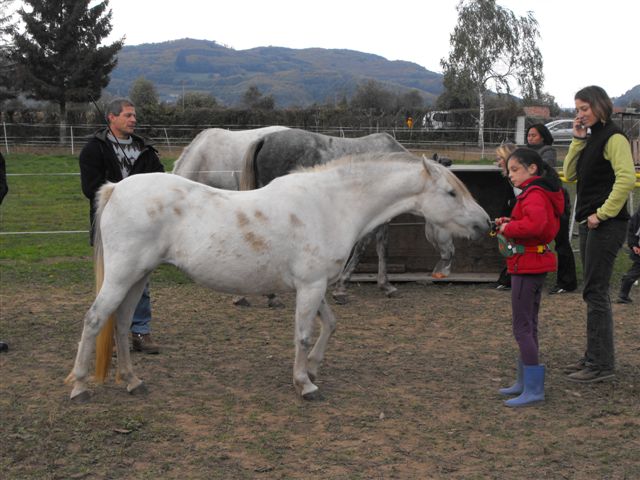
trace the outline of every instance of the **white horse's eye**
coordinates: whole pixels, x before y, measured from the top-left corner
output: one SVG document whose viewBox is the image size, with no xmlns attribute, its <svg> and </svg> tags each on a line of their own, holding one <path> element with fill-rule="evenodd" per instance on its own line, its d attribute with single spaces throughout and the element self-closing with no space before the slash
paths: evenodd
<svg viewBox="0 0 640 480">
<path fill-rule="evenodd" d="M 449 191 L 448 194 L 449 195 L 454 198 L 457 197 L 457 192 L 453 189 Z"/>
</svg>

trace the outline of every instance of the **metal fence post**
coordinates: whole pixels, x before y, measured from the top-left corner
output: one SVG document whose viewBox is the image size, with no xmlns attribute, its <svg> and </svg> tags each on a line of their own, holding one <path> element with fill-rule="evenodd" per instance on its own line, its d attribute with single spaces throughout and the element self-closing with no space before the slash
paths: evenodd
<svg viewBox="0 0 640 480">
<path fill-rule="evenodd" d="M 9 149 L 7 136 L 6 127 L 6 122 L 3 122 L 3 129 L 4 133 L 5 147 L 6 153 L 8 156 L 9 152 Z"/>
</svg>

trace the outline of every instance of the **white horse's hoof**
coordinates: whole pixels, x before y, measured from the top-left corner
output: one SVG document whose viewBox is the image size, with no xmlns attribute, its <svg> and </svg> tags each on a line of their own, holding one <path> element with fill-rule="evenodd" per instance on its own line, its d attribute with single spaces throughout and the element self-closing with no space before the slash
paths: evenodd
<svg viewBox="0 0 640 480">
<path fill-rule="evenodd" d="M 145 384 L 142 381 L 141 383 L 129 390 L 128 388 L 128 393 L 131 395 L 144 395 L 148 394 L 148 389 Z"/>
<path fill-rule="evenodd" d="M 88 390 L 85 390 L 77 394 L 70 397 L 70 401 L 73 403 L 78 404 L 83 404 L 89 402 L 91 396 Z"/>
<path fill-rule="evenodd" d="M 317 390 L 302 395 L 303 400 L 308 401 L 320 401 L 324 399 L 323 395 L 322 394 L 319 389 L 315 389 Z"/>
</svg>

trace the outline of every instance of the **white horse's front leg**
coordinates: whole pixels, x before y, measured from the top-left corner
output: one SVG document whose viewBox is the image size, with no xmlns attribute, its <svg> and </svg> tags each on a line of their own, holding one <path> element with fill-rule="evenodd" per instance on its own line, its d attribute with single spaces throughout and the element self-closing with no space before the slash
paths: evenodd
<svg viewBox="0 0 640 480">
<path fill-rule="evenodd" d="M 388 247 L 389 225 L 385 224 L 380 226 L 375 230 L 376 238 L 376 249 L 378 257 L 378 270 L 377 283 L 380 289 L 384 292 L 387 297 L 395 296 L 397 289 L 389 282 L 388 278 L 387 255 Z"/>
<path fill-rule="evenodd" d="M 308 357 L 308 375 L 313 382 L 317 377 L 319 367 L 323 361 L 328 341 L 335 331 L 336 327 L 336 319 L 325 299 L 322 299 L 318 312 L 321 323 L 321 331 L 314 347 Z"/>
<path fill-rule="evenodd" d="M 308 359 L 312 344 L 313 324 L 326 290 L 326 283 L 322 283 L 298 288 L 296 298 L 295 329 L 295 355 L 293 373 L 293 382 L 295 387 L 304 400 L 313 400 L 321 398 L 318 388 L 311 380 L 308 373 Z"/>
</svg>

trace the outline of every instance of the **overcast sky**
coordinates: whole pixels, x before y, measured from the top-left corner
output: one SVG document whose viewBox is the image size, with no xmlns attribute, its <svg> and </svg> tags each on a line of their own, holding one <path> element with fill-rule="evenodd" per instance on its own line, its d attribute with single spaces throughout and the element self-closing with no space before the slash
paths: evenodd
<svg viewBox="0 0 640 480">
<path fill-rule="evenodd" d="M 160 2 L 156 0 L 110 0 L 113 28 L 110 40 L 126 36 L 125 44 L 134 45 L 186 38 L 209 40 L 240 50 L 263 46 L 279 46 L 299 49 L 313 47 L 350 49 L 379 55 L 391 60 L 404 60 L 414 62 L 432 71 L 441 73 L 440 59 L 449 55 L 449 38 L 457 22 L 456 0 L 408 0 L 393 2 L 386 0 L 322 0 L 318 1 L 284 0 L 181 0 L 174 2 Z M 570 108 L 574 106 L 573 95 L 578 89 L 591 84 L 601 85 L 612 97 L 620 96 L 640 82 L 640 56 L 638 26 L 640 15 L 640 3 L 636 0 L 581 1 L 557 0 L 498 0 L 498 4 L 512 10 L 517 16 L 524 16 L 529 9 L 538 21 L 541 37 L 538 44 L 544 59 L 545 91 L 553 95 L 561 107 Z"/>
</svg>

